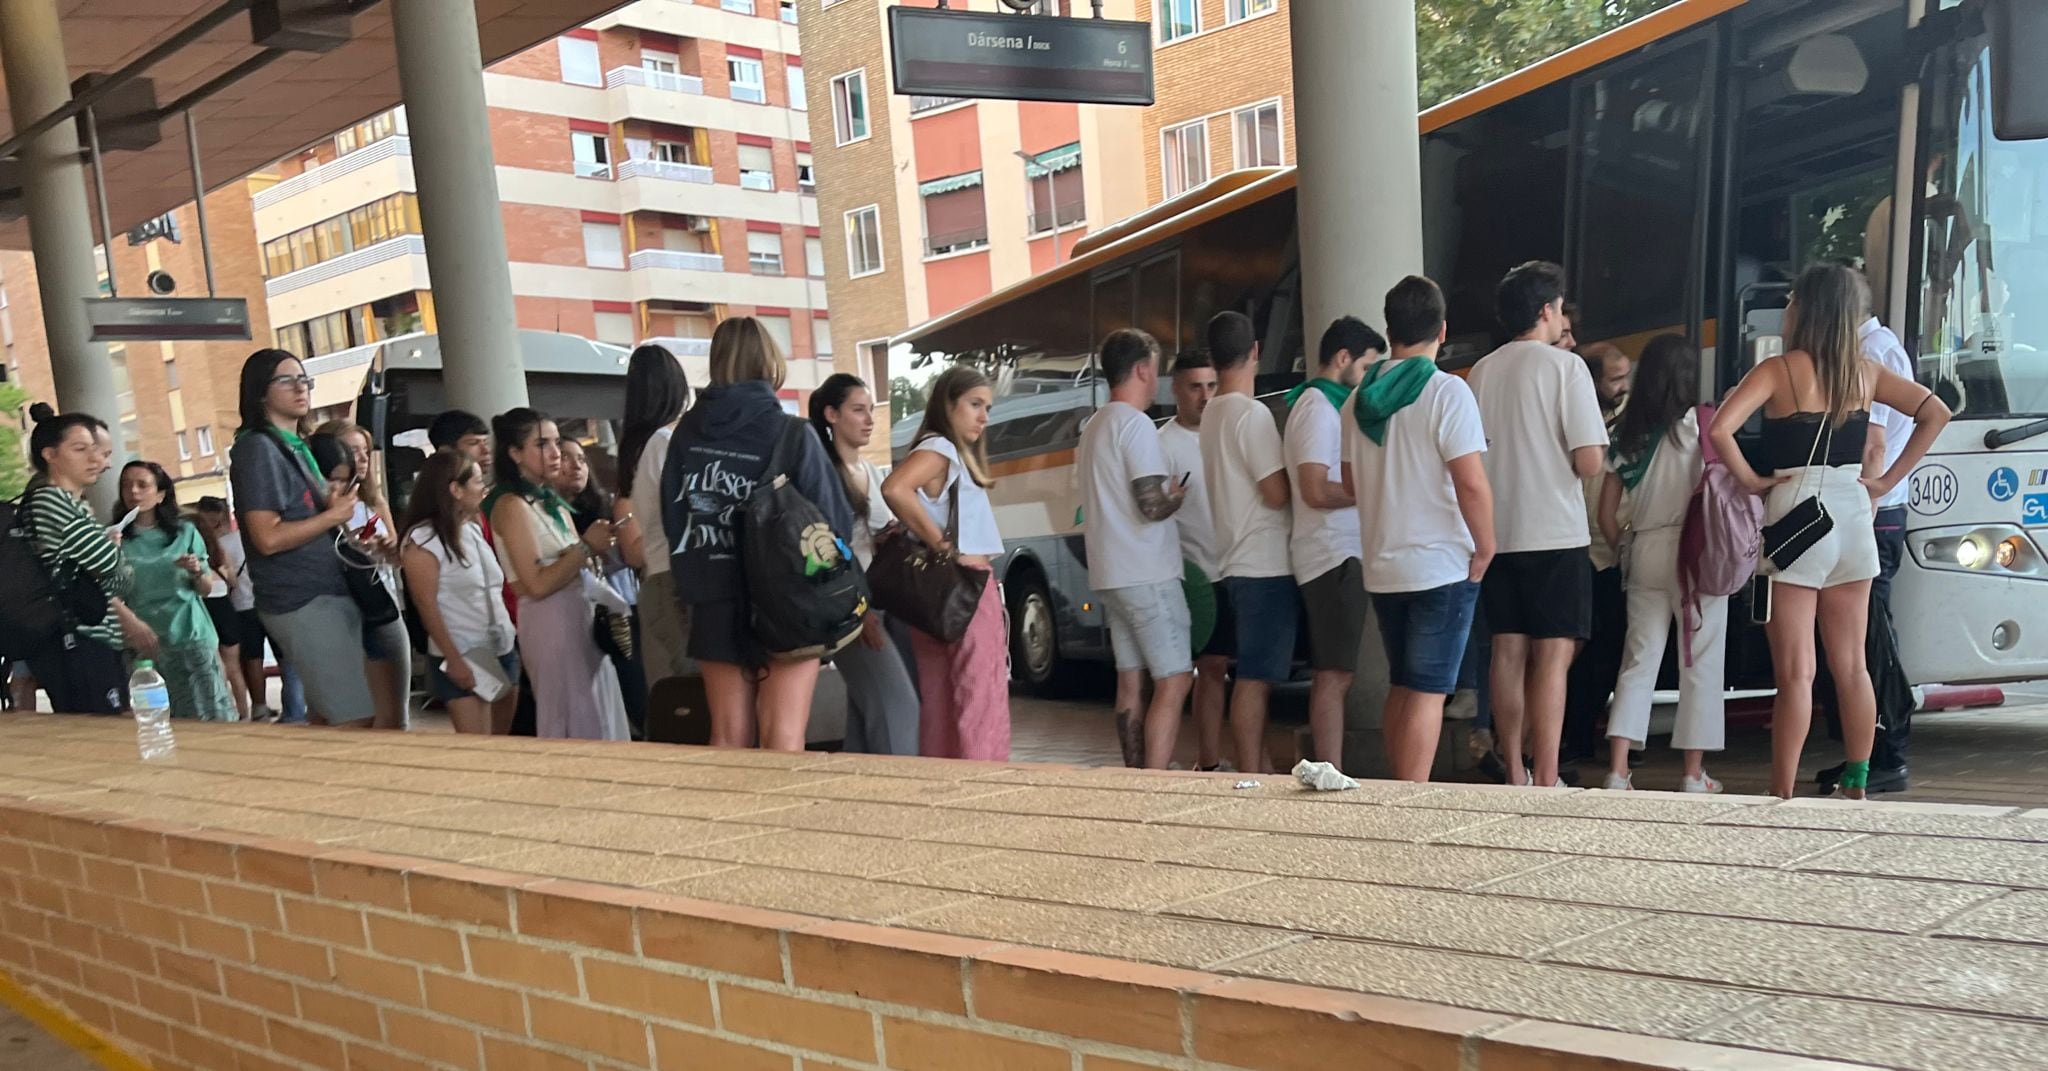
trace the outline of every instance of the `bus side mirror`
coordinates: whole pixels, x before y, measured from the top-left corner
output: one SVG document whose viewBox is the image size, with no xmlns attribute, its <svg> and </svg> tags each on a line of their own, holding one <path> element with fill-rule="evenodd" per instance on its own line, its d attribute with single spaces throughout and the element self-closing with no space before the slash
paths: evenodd
<svg viewBox="0 0 2048 1071">
<path fill-rule="evenodd" d="M 1992 98 L 1991 105 L 1994 132 L 2001 141 L 2018 141 L 2048 138 L 2048 68 L 2039 59 L 2048 53 L 2048 5 L 2035 0 L 1991 0 L 1984 12 L 1991 53 Z"/>
</svg>

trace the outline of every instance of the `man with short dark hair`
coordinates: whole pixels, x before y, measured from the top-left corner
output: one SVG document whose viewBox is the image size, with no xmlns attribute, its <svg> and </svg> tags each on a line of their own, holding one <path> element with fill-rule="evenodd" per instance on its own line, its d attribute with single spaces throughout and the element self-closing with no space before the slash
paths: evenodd
<svg viewBox="0 0 2048 1071">
<path fill-rule="evenodd" d="M 1356 317 L 1344 316 L 1332 322 L 1322 335 L 1312 376 L 1289 392 L 1283 440 L 1292 499 L 1290 553 L 1294 577 L 1306 609 L 1312 678 L 1309 707 L 1314 758 L 1338 764 L 1341 753 L 1345 697 L 1355 676 L 1367 610 L 1359 558 L 1360 530 L 1355 500 L 1342 482 L 1343 436 L 1340 408 L 1347 403 L 1365 369 L 1386 350 L 1386 340 Z"/>
<path fill-rule="evenodd" d="M 1208 404 L 1216 392 L 1218 379 L 1212 362 L 1205 351 L 1191 350 L 1182 354 L 1175 364 L 1171 380 L 1176 414 L 1157 431 L 1161 450 L 1169 474 L 1177 473 L 1184 482 L 1185 503 L 1174 517 L 1182 556 L 1206 578 L 1214 605 L 1213 624 L 1207 642 L 1196 655 L 1192 705 L 1197 731 L 1197 770 L 1229 769 L 1223 759 L 1222 728 L 1227 699 L 1229 661 L 1235 650 L 1235 625 L 1226 585 L 1220 583 L 1214 526 L 1200 450 L 1199 430 Z"/>
<path fill-rule="evenodd" d="M 1598 725 L 1605 714 L 1623 663 L 1627 608 L 1618 548 L 1610 545 L 1595 520 L 1605 473 L 1582 481 L 1589 520 L 1589 555 L 1592 568 L 1592 616 L 1588 638 L 1574 658 L 1568 675 L 1566 703 L 1560 749 L 1561 763 L 1570 764 L 1594 757 L 1603 743 Z M 1634 362 L 1611 342 L 1595 342 L 1584 346 L 1580 354 L 1594 383 L 1604 421 L 1611 435 L 1627 398 Z M 1625 530 L 1633 515 L 1633 502 L 1625 495 L 1617 515 Z"/>
<path fill-rule="evenodd" d="M 489 428 L 483 419 L 472 413 L 456 408 L 439 413 L 430 424 L 427 432 L 429 441 L 437 452 L 452 452 L 462 454 L 474 460 L 488 480 L 492 463 L 492 447 Z"/>
<path fill-rule="evenodd" d="M 1496 740 L 1512 784 L 1556 784 L 1567 675 L 1578 642 L 1588 637 L 1591 621 L 1590 542 L 1582 480 L 1601 472 L 1608 437 L 1594 386 L 1582 359 L 1558 347 L 1564 329 L 1562 268 L 1536 260 L 1511 269 L 1497 289 L 1497 314 L 1513 339 L 1477 362 L 1468 377 L 1489 442 L 1484 464 L 1494 496 L 1497 556 L 1485 576 L 1481 596 L 1493 640 L 1491 681 Z"/>
<path fill-rule="evenodd" d="M 1435 359 L 1446 332 L 1445 300 L 1439 286 L 1425 277 L 1409 276 L 1389 291 L 1384 303 L 1390 355 L 1370 368 L 1344 413 L 1344 481 L 1355 490 L 1363 542 L 1363 583 L 1379 623 L 1391 683 L 1383 711 L 1383 731 L 1392 775 L 1399 780 L 1428 781 L 1440 734 L 1445 700 L 1455 691 L 1480 586 L 1494 552 L 1492 500 L 1483 460 L 1487 445 L 1478 409 L 1467 383 L 1436 368 Z"/>
<path fill-rule="evenodd" d="M 1079 441 L 1076 463 L 1084 512 L 1084 541 L 1091 589 L 1104 606 L 1117 670 L 1116 724 L 1126 766 L 1164 768 L 1172 759 L 1181 712 L 1193 680 L 1188 609 L 1182 590 L 1177 534 L 1171 520 L 1183 503 L 1183 492 L 1165 466 L 1155 430 L 1145 411 L 1156 393 L 1159 346 L 1142 330 L 1127 328 L 1110 333 L 1102 345 L 1097 359 L 1111 400 L 1089 418 Z M 1147 670 L 1154 681 L 1154 698 L 1141 722 L 1138 707 Z"/>
<path fill-rule="evenodd" d="M 1289 484 L 1282 440 L 1272 413 L 1254 397 L 1260 350 L 1250 318 L 1232 310 L 1214 315 L 1207 325 L 1209 349 L 1219 377 L 1219 392 L 1208 406 L 1198 435 L 1217 542 L 1218 570 L 1229 592 L 1237 632 L 1237 669 L 1230 714 L 1239 770 L 1252 774 L 1270 772 L 1263 741 L 1271 686 L 1290 679 L 1300 603 L 1289 556 Z"/>
</svg>

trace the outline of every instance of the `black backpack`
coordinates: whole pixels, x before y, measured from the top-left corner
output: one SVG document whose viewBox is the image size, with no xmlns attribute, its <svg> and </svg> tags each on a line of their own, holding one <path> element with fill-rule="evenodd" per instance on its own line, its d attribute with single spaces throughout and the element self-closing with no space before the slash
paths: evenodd
<svg viewBox="0 0 2048 1071">
<path fill-rule="evenodd" d="M 848 545 L 834 533 L 821 510 L 794 487 L 789 476 L 800 458 L 804 437 L 814 434 L 805 420 L 790 416 L 753 493 L 742 503 L 738 518 L 738 541 L 754 640 L 772 661 L 790 661 L 829 657 L 858 638 L 870 606 L 866 580 Z"/>
<path fill-rule="evenodd" d="M 25 496 L 13 501 L 0 501 L 0 591 L 8 592 L 8 612 L 0 615 L 0 657 L 23 661 L 84 623 L 98 622 L 106 615 L 106 598 L 96 585 L 73 576 L 68 569 L 53 570 L 36 549 Z"/>
</svg>

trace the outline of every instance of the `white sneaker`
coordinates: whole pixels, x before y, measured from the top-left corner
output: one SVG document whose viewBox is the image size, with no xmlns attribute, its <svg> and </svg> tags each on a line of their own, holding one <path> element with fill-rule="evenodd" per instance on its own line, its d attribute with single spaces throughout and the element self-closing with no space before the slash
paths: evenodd
<svg viewBox="0 0 2048 1071">
<path fill-rule="evenodd" d="M 1603 788 L 1609 791 L 1632 791 L 1632 775 L 1628 773 L 1616 773 L 1610 770 L 1605 776 Z"/>
<path fill-rule="evenodd" d="M 1682 781 L 1682 791 L 1688 793 L 1714 794 L 1724 791 L 1721 783 L 1703 771 L 1699 778 L 1685 777 Z"/>
</svg>

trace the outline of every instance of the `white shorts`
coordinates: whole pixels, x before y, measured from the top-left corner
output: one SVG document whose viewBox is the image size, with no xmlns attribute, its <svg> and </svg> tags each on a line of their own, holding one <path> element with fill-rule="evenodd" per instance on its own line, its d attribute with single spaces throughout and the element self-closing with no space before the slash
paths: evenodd
<svg viewBox="0 0 2048 1071">
<path fill-rule="evenodd" d="M 1155 680 L 1192 671 L 1190 615 L 1180 581 L 1174 580 L 1097 592 L 1108 621 L 1116 668 L 1120 671 L 1147 670 Z"/>
<path fill-rule="evenodd" d="M 1772 488 L 1765 502 L 1765 524 L 1775 523 L 1806 498 L 1818 494 L 1833 522 L 1832 529 L 1785 569 L 1773 572 L 1767 559 L 1764 563 L 1765 572 L 1771 572 L 1776 582 L 1819 590 L 1878 577 L 1880 566 L 1873 525 L 1874 511 L 1868 491 L 1859 481 L 1861 470 L 1857 466 L 1817 467 L 1784 470 L 1777 473 L 1792 478 Z"/>
</svg>

